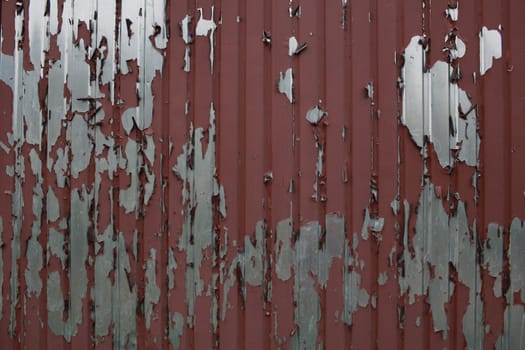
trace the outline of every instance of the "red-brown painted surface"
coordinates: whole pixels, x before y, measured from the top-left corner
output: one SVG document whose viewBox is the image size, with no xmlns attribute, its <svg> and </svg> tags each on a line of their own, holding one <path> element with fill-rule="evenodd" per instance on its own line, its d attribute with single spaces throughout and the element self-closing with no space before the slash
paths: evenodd
<svg viewBox="0 0 525 350">
<path fill-rule="evenodd" d="M 524 349 L 525 255 L 525 40 L 523 5 L 518 1 L 305 1 L 145 1 L 3 0 L 0 4 L 0 173 L 0 340 L 3 348 L 102 348 L 345 349 Z"/>
</svg>

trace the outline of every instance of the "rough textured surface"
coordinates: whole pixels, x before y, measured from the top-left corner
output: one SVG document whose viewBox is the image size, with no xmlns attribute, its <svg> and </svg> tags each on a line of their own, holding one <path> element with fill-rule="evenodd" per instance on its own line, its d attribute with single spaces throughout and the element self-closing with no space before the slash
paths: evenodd
<svg viewBox="0 0 525 350">
<path fill-rule="evenodd" d="M 290 1 L 42 0 L 0 1 L 0 287 L 0 342 L 3 348 L 37 348 L 312 349 L 522 349 L 525 345 L 525 122 L 525 76 L 524 9 L 520 2 L 413 1 Z"/>
</svg>

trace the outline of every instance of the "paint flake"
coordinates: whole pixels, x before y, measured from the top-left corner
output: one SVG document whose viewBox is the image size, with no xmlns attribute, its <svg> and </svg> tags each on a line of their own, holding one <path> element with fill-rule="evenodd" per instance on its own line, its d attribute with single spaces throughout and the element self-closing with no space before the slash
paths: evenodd
<svg viewBox="0 0 525 350">
<path fill-rule="evenodd" d="M 294 103 L 293 92 L 293 77 L 292 68 L 288 68 L 285 72 L 284 75 L 281 71 L 280 74 L 280 79 L 278 85 L 278 91 L 283 94 L 287 97 L 290 103 Z"/>
<path fill-rule="evenodd" d="M 500 31 L 496 30 L 490 30 L 483 26 L 479 34 L 480 60 L 480 75 L 484 75 L 488 70 L 492 68 L 493 62 L 494 59 L 498 59 L 502 57 L 502 43 Z"/>
</svg>

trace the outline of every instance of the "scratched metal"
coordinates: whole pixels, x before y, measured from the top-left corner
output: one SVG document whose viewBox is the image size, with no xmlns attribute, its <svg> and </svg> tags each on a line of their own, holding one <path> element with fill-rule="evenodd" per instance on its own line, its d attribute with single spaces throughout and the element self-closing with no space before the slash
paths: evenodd
<svg viewBox="0 0 525 350">
<path fill-rule="evenodd" d="M 468 2 L 459 0 L 273 1 L 60 0 L 0 1 L 0 260 L 0 342 L 4 348 L 337 349 L 525 349 L 525 105 L 525 11 L 519 1 Z"/>
</svg>

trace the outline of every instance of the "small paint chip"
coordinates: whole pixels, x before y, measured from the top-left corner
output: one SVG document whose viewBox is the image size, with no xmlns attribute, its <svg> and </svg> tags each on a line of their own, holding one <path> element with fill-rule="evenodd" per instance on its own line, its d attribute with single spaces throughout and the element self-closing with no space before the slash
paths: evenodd
<svg viewBox="0 0 525 350">
<path fill-rule="evenodd" d="M 193 40 L 190 30 L 190 25 L 192 21 L 193 17 L 187 14 L 179 24 L 181 32 L 181 36 L 185 44 L 190 44 L 194 41 Z"/>
<path fill-rule="evenodd" d="M 455 4 L 457 5 L 448 5 L 448 7 L 445 11 L 445 16 L 449 18 L 450 20 L 454 22 L 458 21 L 459 13 L 459 3 Z"/>
<path fill-rule="evenodd" d="M 278 85 L 278 91 L 283 94 L 286 95 L 290 103 L 294 103 L 293 94 L 293 75 L 292 68 L 288 68 L 285 72 L 284 75 L 281 71 L 280 74 L 280 79 Z"/>
<path fill-rule="evenodd" d="M 291 56 L 298 55 L 302 52 L 307 48 L 307 44 L 305 43 L 299 44 L 295 36 L 293 36 L 289 38 L 289 46 L 288 55 Z"/>
<path fill-rule="evenodd" d="M 320 109 L 319 104 L 308 111 L 306 115 L 306 119 L 310 124 L 314 125 L 318 125 L 319 123 L 327 113 L 324 110 Z"/>
</svg>

